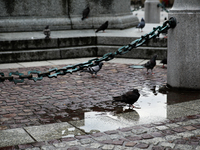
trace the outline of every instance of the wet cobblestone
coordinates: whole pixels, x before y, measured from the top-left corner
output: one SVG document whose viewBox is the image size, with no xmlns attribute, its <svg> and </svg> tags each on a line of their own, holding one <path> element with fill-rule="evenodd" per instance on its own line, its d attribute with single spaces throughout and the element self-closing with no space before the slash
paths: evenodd
<svg viewBox="0 0 200 150">
<path fill-rule="evenodd" d="M 71 114 L 72 110 L 85 109 L 91 109 L 97 105 L 100 109 L 115 110 L 116 106 L 111 104 L 112 97 L 123 93 L 131 89 L 136 88 L 140 90 L 145 87 L 151 88 L 154 85 L 162 85 L 166 83 L 166 69 L 162 69 L 159 65 L 155 70 L 155 75 L 146 75 L 145 70 L 128 68 L 131 65 L 109 63 L 105 63 L 97 78 L 92 78 L 88 73 L 76 73 L 60 76 L 56 79 L 45 78 L 41 81 L 34 82 L 26 79 L 25 82 L 15 85 L 14 83 L 6 81 L 4 83 L 0 83 L 1 88 L 0 91 L 0 129 L 7 129 L 46 124 L 51 123 L 70 121 L 77 116 Z M 6 74 L 17 71 L 25 73 L 30 70 L 36 70 L 45 71 L 51 68 L 55 67 L 59 68 L 65 65 L 61 65 L 59 66 L 51 66 L 35 67 L 12 69 L 8 69 L 0 70 Z M 141 94 L 145 94 L 143 90 Z M 116 104 L 121 108 L 120 104 Z"/>
<path fill-rule="evenodd" d="M 80 74 L 76 73 L 60 77 L 56 79 L 50 79 L 46 78 L 39 82 L 34 82 L 26 80 L 24 83 L 15 85 L 9 82 L 0 83 L 2 87 L 0 91 L 0 122 L 1 120 L 0 130 L 30 126 L 40 125 L 59 122 L 65 122 L 71 120 L 81 120 L 81 116 L 77 116 L 75 110 L 81 111 L 88 110 L 97 105 L 101 109 L 112 110 L 117 109 L 117 106 L 111 104 L 112 96 L 120 94 L 133 88 L 139 88 L 140 90 L 145 87 L 151 88 L 152 85 L 162 85 L 166 83 L 166 69 L 162 69 L 160 66 L 156 67 L 154 75 L 146 75 L 144 70 L 134 70 L 128 67 L 130 65 L 112 64 L 105 64 L 103 69 L 99 72 L 99 77 L 93 78 L 88 74 Z M 101 150 L 105 149 L 118 150 L 135 150 L 139 149 L 156 150 L 180 150 L 184 149 L 191 150 L 198 150 L 200 146 L 200 115 L 192 115 L 184 117 L 177 118 L 163 122 L 159 122 L 147 124 L 137 125 L 125 128 L 76 136 L 74 137 L 68 137 L 46 141 L 17 145 L 8 148 L 12 149 L 33 150 L 60 150 L 64 149 L 75 150 Z M 46 70 L 52 66 L 48 66 L 44 67 L 39 67 L 20 69 L 20 71 L 26 71 L 28 69 Z M 16 69 L 3 70 L 5 72 L 16 71 Z M 145 94 L 145 91 L 140 91 L 144 94 Z M 123 105 L 117 104 L 121 107 Z"/>
</svg>

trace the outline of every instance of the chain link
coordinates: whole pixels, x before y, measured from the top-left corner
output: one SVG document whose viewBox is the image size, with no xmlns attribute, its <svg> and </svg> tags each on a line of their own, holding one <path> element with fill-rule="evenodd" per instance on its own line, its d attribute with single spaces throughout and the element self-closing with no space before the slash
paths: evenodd
<svg viewBox="0 0 200 150">
<path fill-rule="evenodd" d="M 163 25 L 152 29 L 154 30 L 147 34 L 125 46 L 123 46 L 113 53 L 109 53 L 105 54 L 100 58 L 96 58 L 89 60 L 86 62 L 73 65 L 69 65 L 65 67 L 61 68 L 54 68 L 49 70 L 45 72 L 38 71 L 36 70 L 32 71 L 28 71 L 27 75 L 22 74 L 24 73 L 19 73 L 18 71 L 9 73 L 9 76 L 4 76 L 6 75 L 2 72 L 0 72 L 0 82 L 4 82 L 5 80 L 9 80 L 10 82 L 14 82 L 15 84 L 24 82 L 24 78 L 25 79 L 33 80 L 35 82 L 38 80 L 42 80 L 44 76 L 45 77 L 52 78 L 57 78 L 57 76 L 61 75 L 65 75 L 68 73 L 73 74 L 71 73 L 76 72 L 84 69 L 85 68 L 91 67 L 96 65 L 103 61 L 109 61 L 115 58 L 116 55 L 123 55 L 127 53 L 133 49 L 143 45 L 145 43 L 146 43 L 153 38 L 159 37 L 159 34 L 162 33 L 171 28 L 174 28 L 176 25 L 176 19 L 173 17 L 170 18 L 170 19 L 163 23 Z M 33 73 L 37 75 L 37 77 L 33 77 Z"/>
</svg>

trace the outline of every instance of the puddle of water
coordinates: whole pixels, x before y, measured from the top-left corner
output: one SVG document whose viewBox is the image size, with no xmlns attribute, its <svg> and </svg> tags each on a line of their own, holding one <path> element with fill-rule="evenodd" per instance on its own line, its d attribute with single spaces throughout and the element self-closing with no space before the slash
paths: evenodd
<svg viewBox="0 0 200 150">
<path fill-rule="evenodd" d="M 73 120 L 73 118 L 77 118 L 77 120 L 72 121 L 69 122 L 75 126 L 77 126 L 83 130 L 88 133 L 98 132 L 99 131 L 103 132 L 103 131 L 119 129 L 121 128 L 128 127 L 140 124 L 148 124 L 154 122 L 164 121 L 166 118 L 166 94 L 158 93 L 157 91 L 153 93 L 153 92 L 146 89 L 141 90 L 141 95 L 139 99 L 135 104 L 135 106 L 140 107 L 142 108 L 140 109 L 130 109 L 123 103 L 116 103 L 112 104 L 115 106 L 111 107 L 110 108 L 111 103 L 109 102 L 103 102 L 87 111 L 80 110 L 74 111 L 75 112 L 70 114 L 72 118 L 71 119 Z M 104 106 L 104 108 L 99 107 Z"/>
<path fill-rule="evenodd" d="M 102 132 L 110 130 L 114 130 L 126 127 L 142 124 L 148 124 L 152 123 L 165 121 L 166 119 L 171 117 L 167 116 L 167 105 L 171 105 L 191 100 L 200 99 L 200 93 L 197 91 L 176 91 L 168 89 L 161 89 L 157 86 L 152 87 L 146 87 L 139 91 L 141 95 L 139 99 L 134 106 L 141 107 L 141 109 L 130 109 L 123 103 L 113 103 L 112 105 L 112 100 L 106 101 L 101 102 L 96 104 L 94 107 L 77 109 L 65 109 L 65 112 L 69 114 L 67 117 L 59 116 L 55 116 L 54 119 L 58 119 L 63 122 L 68 122 L 75 127 L 79 128 L 85 132 L 89 133 Z"/>
</svg>

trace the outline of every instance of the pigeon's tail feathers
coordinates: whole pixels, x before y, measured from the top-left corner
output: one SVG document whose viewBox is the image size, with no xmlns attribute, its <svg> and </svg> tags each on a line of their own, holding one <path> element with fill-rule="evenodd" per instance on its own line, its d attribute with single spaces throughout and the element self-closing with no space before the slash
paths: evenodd
<svg viewBox="0 0 200 150">
<path fill-rule="evenodd" d="M 122 101 L 122 96 L 117 96 L 113 97 L 114 102 L 121 101 Z"/>
<path fill-rule="evenodd" d="M 84 20 L 84 17 L 82 17 L 82 20 Z"/>
<path fill-rule="evenodd" d="M 98 28 L 95 32 L 97 33 L 99 31 Z"/>
<path fill-rule="evenodd" d="M 84 69 L 79 72 L 89 72 L 89 70 L 88 69 Z"/>
</svg>

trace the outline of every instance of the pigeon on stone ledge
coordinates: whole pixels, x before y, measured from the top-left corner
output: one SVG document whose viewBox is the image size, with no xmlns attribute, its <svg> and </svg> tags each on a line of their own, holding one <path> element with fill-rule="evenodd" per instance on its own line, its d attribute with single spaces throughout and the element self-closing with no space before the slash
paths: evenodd
<svg viewBox="0 0 200 150">
<path fill-rule="evenodd" d="M 82 16 L 82 20 L 83 20 L 88 17 L 88 16 L 90 12 L 90 8 L 88 6 L 87 8 L 83 10 Z"/>
<path fill-rule="evenodd" d="M 49 25 L 47 25 L 43 31 L 44 35 L 46 35 L 45 39 L 49 39 L 50 37 L 51 32 L 49 28 Z"/>
<path fill-rule="evenodd" d="M 133 104 L 139 99 L 140 95 L 138 89 L 134 89 L 131 91 L 129 91 L 124 94 L 120 96 L 113 97 L 113 99 L 114 101 L 112 102 L 123 102 L 129 105 L 129 109 L 131 105 L 133 108 L 136 108 Z"/>
<path fill-rule="evenodd" d="M 108 21 L 107 21 L 99 27 L 96 31 L 97 34 L 97 32 L 102 30 L 103 32 L 107 29 L 108 25 Z"/>
<path fill-rule="evenodd" d="M 97 71 L 98 73 L 101 69 L 103 65 L 103 62 L 101 62 L 97 65 L 92 67 L 87 67 L 89 68 L 84 69 L 81 71 L 79 72 L 87 72 L 93 75 L 91 76 L 94 77 L 94 73 L 96 77 L 97 73 Z"/>
<path fill-rule="evenodd" d="M 148 70 L 151 69 L 151 73 L 153 74 L 153 69 L 156 65 L 156 61 L 157 55 L 154 55 L 153 58 L 152 58 L 146 63 L 142 65 L 146 68 L 147 68 L 147 74 L 149 74 Z"/>
<path fill-rule="evenodd" d="M 142 18 L 140 23 L 138 24 L 136 28 L 140 28 L 142 33 L 143 31 L 144 26 L 145 28 L 145 20 Z"/>
</svg>

